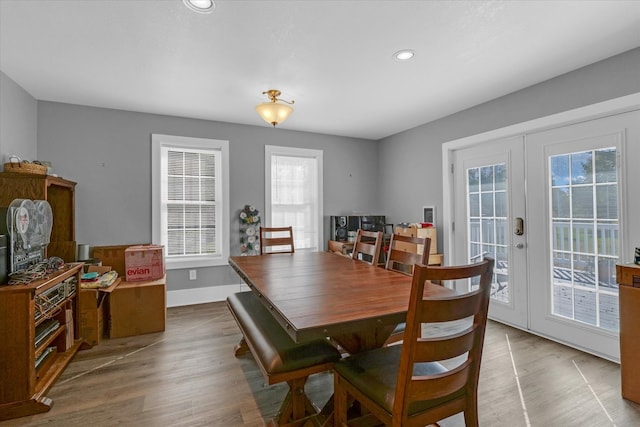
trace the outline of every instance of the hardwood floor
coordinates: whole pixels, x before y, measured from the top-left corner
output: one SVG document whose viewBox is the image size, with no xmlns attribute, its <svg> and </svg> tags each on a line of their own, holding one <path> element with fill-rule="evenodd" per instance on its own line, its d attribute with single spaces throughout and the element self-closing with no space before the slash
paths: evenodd
<svg viewBox="0 0 640 427">
<path fill-rule="evenodd" d="M 267 386 L 250 355 L 234 358 L 232 351 L 240 336 L 236 325 L 223 302 L 168 309 L 166 332 L 104 341 L 92 349 L 79 352 L 48 395 L 56 402 L 50 412 L 0 423 L 1 426 L 112 426 L 116 425 L 143 426 L 262 426 L 275 414 L 286 392 L 286 385 Z M 489 322 L 479 388 L 480 422 L 483 427 L 551 426 L 564 427 L 615 426 L 640 426 L 640 406 L 623 399 L 620 394 L 620 370 L 618 365 L 495 322 Z M 332 393 L 332 374 L 326 373 L 310 378 L 307 392 L 318 405 L 323 405 Z M 442 427 L 460 427 L 464 425 L 463 417 L 457 415 L 441 422 Z"/>
</svg>

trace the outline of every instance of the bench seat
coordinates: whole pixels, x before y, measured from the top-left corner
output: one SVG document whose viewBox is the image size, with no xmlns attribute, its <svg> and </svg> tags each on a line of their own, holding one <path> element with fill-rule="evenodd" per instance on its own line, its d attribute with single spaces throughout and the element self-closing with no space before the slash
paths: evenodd
<svg viewBox="0 0 640 427">
<path fill-rule="evenodd" d="M 289 392 L 278 415 L 276 424 L 283 425 L 315 415 L 317 411 L 304 392 L 304 385 L 309 375 L 330 370 L 341 357 L 340 352 L 325 338 L 297 344 L 276 320 L 254 292 L 248 291 L 233 294 L 227 298 L 227 305 L 242 332 L 244 340 L 261 370 L 269 385 L 287 381 L 289 385 Z"/>
</svg>

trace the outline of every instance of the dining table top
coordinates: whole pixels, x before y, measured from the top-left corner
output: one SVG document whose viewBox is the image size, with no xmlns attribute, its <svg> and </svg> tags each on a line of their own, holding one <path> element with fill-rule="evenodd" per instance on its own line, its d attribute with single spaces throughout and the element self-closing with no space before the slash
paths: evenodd
<svg viewBox="0 0 640 427">
<path fill-rule="evenodd" d="M 279 254 L 256 256 L 234 256 L 229 258 L 230 265 L 257 295 L 295 342 L 324 337 L 344 337 L 351 335 L 356 337 L 356 343 L 343 339 L 346 345 L 355 350 L 380 346 L 398 323 L 405 321 L 412 280 L 410 276 L 339 255 L 327 252 L 306 252 L 301 251 L 290 254 Z M 427 284 L 424 294 L 429 296 L 450 295 L 454 291 L 439 285 Z M 361 342 L 367 334 L 368 343 Z"/>
</svg>

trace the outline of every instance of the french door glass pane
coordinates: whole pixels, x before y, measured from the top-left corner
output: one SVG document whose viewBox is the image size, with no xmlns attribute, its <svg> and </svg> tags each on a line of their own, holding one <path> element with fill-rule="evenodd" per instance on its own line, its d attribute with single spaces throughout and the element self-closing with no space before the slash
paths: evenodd
<svg viewBox="0 0 640 427">
<path fill-rule="evenodd" d="M 553 314 L 605 329 L 616 331 L 619 323 L 615 267 L 619 251 L 618 196 L 616 154 L 616 148 L 601 149 L 556 155 L 549 158 L 549 168 L 551 188 L 549 189 L 551 230 L 550 246 L 552 277 Z"/>
<path fill-rule="evenodd" d="M 469 262 L 475 262 L 486 256 L 492 256 L 496 262 L 491 294 L 492 299 L 508 303 L 510 298 L 510 291 L 508 285 L 508 241 L 507 202 L 507 165 L 503 163 L 467 169 L 467 204 L 468 208 L 467 219 L 467 225 L 469 240 L 468 252 Z M 471 282 L 471 288 L 477 287 L 477 283 Z"/>
</svg>

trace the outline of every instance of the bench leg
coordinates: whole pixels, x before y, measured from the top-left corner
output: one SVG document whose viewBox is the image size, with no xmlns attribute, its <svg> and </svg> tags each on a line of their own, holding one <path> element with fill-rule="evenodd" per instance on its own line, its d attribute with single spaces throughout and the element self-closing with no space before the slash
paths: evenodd
<svg viewBox="0 0 640 427">
<path fill-rule="evenodd" d="M 250 350 L 243 336 L 240 341 L 234 348 L 234 353 L 235 357 L 238 357 L 245 354 L 250 352 Z"/>
<path fill-rule="evenodd" d="M 304 390 L 304 387 L 308 377 L 304 377 L 288 381 L 289 389 L 284 401 L 276 417 L 272 422 L 272 425 L 293 427 L 294 426 L 301 426 L 312 417 L 314 417 L 318 414 L 318 410 L 309 399 Z"/>
</svg>

